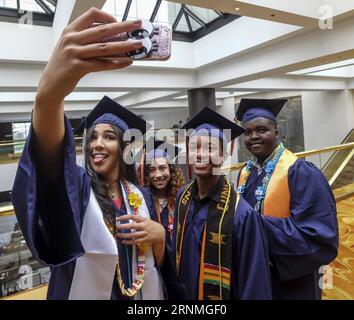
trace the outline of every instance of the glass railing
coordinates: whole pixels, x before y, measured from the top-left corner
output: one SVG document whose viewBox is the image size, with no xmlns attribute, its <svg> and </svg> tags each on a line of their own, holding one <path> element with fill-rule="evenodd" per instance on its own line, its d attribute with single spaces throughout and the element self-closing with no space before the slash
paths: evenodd
<svg viewBox="0 0 354 320">
<path fill-rule="evenodd" d="M 22 151 L 25 144 L 25 141 L 21 140 L 22 141 L 0 141 L 0 165 L 3 164 L 7 163 L 18 162 L 22 154 Z M 80 137 L 75 137 L 76 148 L 78 153 L 80 153 L 82 148 L 82 138 Z"/>
<path fill-rule="evenodd" d="M 323 170 L 324 175 L 326 176 L 329 181 L 335 174 L 338 169 L 338 168 L 343 162 L 349 154 L 352 151 L 349 149 L 345 149 L 343 150 L 336 150 L 324 165 Z M 343 139 L 342 144 L 346 144 L 349 143 L 354 142 L 354 129 L 349 132 L 347 136 Z"/>
<path fill-rule="evenodd" d="M 354 184 L 354 149 L 346 149 L 336 150 L 331 157 L 326 163 L 323 168 L 323 172 L 333 189 L 342 188 L 349 185 Z M 349 132 L 349 133 L 343 141 L 343 144 L 354 143 L 354 129 Z"/>
<path fill-rule="evenodd" d="M 324 148 L 295 153 L 299 158 L 303 158 L 315 164 L 318 168 L 324 172 L 327 179 L 333 188 L 336 187 L 342 187 L 342 184 L 348 182 L 348 184 L 353 183 L 354 174 L 352 169 L 354 164 L 353 156 L 354 154 L 354 142 L 348 142 L 340 145 Z M 229 176 L 233 173 L 238 172 L 246 163 L 237 163 L 230 166 L 226 166 L 222 168 L 226 175 Z M 342 177 L 344 176 L 348 178 L 345 181 L 344 178 L 340 184 L 334 184 L 338 177 Z M 341 158 L 341 162 L 337 160 Z M 328 170 L 329 166 L 332 170 Z"/>
<path fill-rule="evenodd" d="M 21 148 L 22 151 L 22 149 L 24 145 L 24 141 L 15 141 L 17 142 L 9 141 L 0 141 L 0 164 L 18 161 L 19 158 L 21 154 L 16 152 L 16 149 Z"/>
</svg>

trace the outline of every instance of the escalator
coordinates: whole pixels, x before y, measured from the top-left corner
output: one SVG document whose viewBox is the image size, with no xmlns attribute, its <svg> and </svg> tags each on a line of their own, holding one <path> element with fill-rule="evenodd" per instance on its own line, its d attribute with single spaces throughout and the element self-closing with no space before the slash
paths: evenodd
<svg viewBox="0 0 354 320">
<path fill-rule="evenodd" d="M 341 188 L 345 188 L 348 190 L 349 187 L 352 187 L 354 193 L 354 148 L 348 148 L 346 149 L 338 150 L 332 155 L 324 166 L 322 170 L 324 174 L 329 182 L 333 190 Z M 354 143 L 354 129 L 352 129 L 345 138 L 341 144 Z"/>
<path fill-rule="evenodd" d="M 354 300 L 354 208 L 354 148 L 337 150 L 327 162 L 323 170 L 323 172 L 331 185 L 336 201 L 339 230 L 339 250 L 337 258 L 330 264 L 330 277 L 331 283 L 323 292 L 323 299 L 330 300 Z M 342 143 L 346 144 L 354 142 L 354 130 L 351 130 Z"/>
</svg>

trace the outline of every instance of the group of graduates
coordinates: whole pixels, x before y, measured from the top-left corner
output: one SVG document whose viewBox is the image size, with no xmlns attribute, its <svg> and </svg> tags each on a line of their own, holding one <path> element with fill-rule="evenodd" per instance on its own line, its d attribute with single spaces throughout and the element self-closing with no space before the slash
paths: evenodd
<svg viewBox="0 0 354 320">
<path fill-rule="evenodd" d="M 29 248 L 35 258 L 51 267 L 51 276 L 48 289 L 48 299 L 197 299 L 202 300 L 227 299 L 321 299 L 320 267 L 329 263 L 336 257 L 338 246 L 338 230 L 335 201 L 330 187 L 322 173 L 311 163 L 298 158 L 279 142 L 276 117 L 286 101 L 242 99 L 237 113 L 240 126 L 206 107 L 184 124 L 187 165 L 194 176 L 185 184 L 181 169 L 173 162 L 180 149 L 161 141 L 148 141 L 143 149 L 135 155 L 135 163 L 126 162 L 126 157 L 131 153 L 132 137 L 128 135 L 132 129 L 138 129 L 144 135 L 148 127 L 145 121 L 109 98 L 105 96 L 74 131 L 84 137 L 84 166 L 77 165 L 73 130 L 64 113 L 64 99 L 84 75 L 91 72 L 124 68 L 133 62 L 128 59 L 113 59 L 111 53 L 136 49 L 137 44 L 108 43 L 104 48 L 96 43 L 101 37 L 135 29 L 140 21 L 117 23 L 110 15 L 92 8 L 66 28 L 40 80 L 32 120 L 32 127 L 20 161 L 12 193 L 12 200 L 20 226 Z M 241 170 L 236 181 L 228 181 L 220 169 L 228 154 L 228 144 L 243 134 L 246 148 L 254 155 Z M 104 22 L 108 27 L 103 30 L 98 27 L 89 27 L 95 22 Z M 140 183 L 136 180 L 139 171 Z"/>
</svg>

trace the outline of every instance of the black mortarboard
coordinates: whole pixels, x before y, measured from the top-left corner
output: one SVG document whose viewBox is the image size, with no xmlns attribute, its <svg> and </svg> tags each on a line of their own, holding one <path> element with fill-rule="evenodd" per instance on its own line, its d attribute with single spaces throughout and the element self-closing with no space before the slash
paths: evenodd
<svg viewBox="0 0 354 320">
<path fill-rule="evenodd" d="M 287 101 L 286 99 L 241 99 L 240 104 L 236 113 L 237 119 L 238 120 L 244 123 L 248 121 L 252 120 L 256 118 L 266 118 L 272 120 L 276 122 L 276 118 L 279 113 Z"/>
<path fill-rule="evenodd" d="M 100 123 L 106 123 L 117 126 L 119 128 L 124 132 L 130 129 L 136 129 L 140 131 L 143 136 L 150 126 L 147 122 L 132 112 L 128 110 L 113 100 L 106 96 L 104 96 L 101 100 L 95 107 L 79 125 L 74 132 L 79 135 L 82 135 L 85 130 L 89 128 L 93 125 Z"/>
<path fill-rule="evenodd" d="M 244 129 L 233 122 L 222 116 L 218 113 L 207 107 L 205 107 L 183 126 L 182 129 L 194 129 L 190 136 L 201 135 L 213 136 L 218 138 L 225 143 L 233 140 L 245 132 Z M 226 137 L 224 133 L 225 130 L 230 130 L 230 137 Z"/>
<path fill-rule="evenodd" d="M 142 149 L 135 155 L 135 159 L 140 160 L 143 152 L 145 153 L 145 162 L 146 162 L 155 158 L 165 158 L 170 161 L 173 161 L 178 155 L 182 150 L 182 149 L 177 146 L 171 144 L 167 142 L 160 140 L 154 139 L 154 137 L 151 137 L 144 145 Z"/>
<path fill-rule="evenodd" d="M 135 155 L 135 161 L 140 163 L 140 184 L 143 185 L 144 183 L 144 169 L 145 165 L 152 161 L 154 159 L 159 158 L 163 158 L 167 159 L 168 163 L 174 162 L 174 160 L 182 150 L 182 149 L 176 146 L 161 140 L 157 140 L 152 137 L 144 144 L 142 149 Z"/>
</svg>

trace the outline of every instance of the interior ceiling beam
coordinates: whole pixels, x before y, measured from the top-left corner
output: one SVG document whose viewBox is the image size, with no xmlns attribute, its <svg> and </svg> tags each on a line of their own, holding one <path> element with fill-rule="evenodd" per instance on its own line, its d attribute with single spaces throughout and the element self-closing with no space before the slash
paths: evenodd
<svg viewBox="0 0 354 320">
<path fill-rule="evenodd" d="M 191 88 L 198 87 L 197 82 L 196 71 L 156 70 L 130 67 L 126 70 L 121 70 L 114 72 L 95 73 L 82 79 L 76 87 L 75 92 L 132 92 L 135 94 L 141 94 L 140 97 L 150 98 L 144 96 L 141 92 L 146 91 L 154 92 L 152 98 L 158 96 L 161 92 L 174 95 L 177 92 L 185 92 Z M 273 76 L 260 79 L 245 81 L 234 80 L 234 83 L 223 85 L 210 85 L 221 91 L 228 91 L 233 89 L 238 91 L 254 89 L 261 90 L 293 90 L 328 90 L 335 89 L 337 90 L 345 88 L 346 79 L 341 78 L 289 75 L 282 75 L 280 76 Z M 16 67 L 11 68 L 9 64 L 0 63 L 0 92 L 36 92 L 38 80 L 45 65 L 29 64 L 16 64 Z M 134 98 L 129 98 L 126 103 L 142 103 L 145 98 L 140 99 Z M 205 71 L 204 73 L 205 77 L 210 76 Z M 210 77 L 214 74 L 210 69 L 211 74 Z M 214 76 L 218 76 L 217 72 Z"/>
<path fill-rule="evenodd" d="M 269 8 L 264 5 L 257 5 L 249 3 L 243 1 L 229 0 L 208 1 L 202 0 L 170 0 L 170 1 L 204 8 L 211 9 L 225 13 L 228 13 L 252 17 L 260 19 L 295 25 L 306 27 L 313 27 L 318 26 L 318 18 L 307 17 L 307 16 L 279 10 L 273 8 Z"/>
<path fill-rule="evenodd" d="M 354 58 L 354 39 L 352 36 L 354 33 L 354 17 L 337 23 L 333 30 L 316 30 L 291 37 L 268 46 L 215 64 L 201 68 L 197 72 L 197 87 L 221 87 L 253 80 L 269 77 L 282 75 L 289 72 Z"/>
<path fill-rule="evenodd" d="M 306 91 L 320 91 L 343 90 L 347 89 L 347 81 L 342 78 L 325 78 L 309 76 L 292 76 L 284 75 L 286 76 L 273 77 L 265 78 L 246 82 L 221 88 L 215 89 L 218 91 L 224 91 L 228 92 L 237 91 Z"/>
<path fill-rule="evenodd" d="M 177 97 L 179 97 L 184 95 L 187 93 L 184 91 L 145 91 L 147 92 L 132 93 L 124 97 L 120 97 L 117 101 L 126 107 L 136 107 L 147 104 L 148 103 L 155 103 L 161 101 L 163 101 Z"/>
<path fill-rule="evenodd" d="M 162 68 L 132 66 L 126 69 L 108 72 L 94 73 L 83 78 L 79 83 L 76 92 L 107 92 L 111 91 L 122 92 L 130 91 L 139 92 L 146 90 L 153 91 L 186 91 L 191 88 L 206 87 L 213 87 L 217 88 L 241 84 L 240 90 L 249 88 L 242 85 L 244 83 L 265 78 L 280 77 L 285 73 L 325 64 L 354 58 L 354 19 L 350 18 L 336 23 L 336 27 L 332 30 L 315 30 L 293 36 L 246 53 L 235 56 L 227 60 L 217 62 L 198 69 L 184 70 L 179 70 L 175 68 Z M 45 64 L 0 62 L 0 92 L 35 92 L 41 74 Z M 291 78 L 292 84 L 288 81 L 282 86 L 282 81 L 278 81 L 278 88 L 285 90 L 305 88 L 304 82 L 296 81 Z M 324 82 L 313 82 L 313 88 L 326 88 Z M 260 85 L 253 84 L 255 89 L 261 89 L 268 90 L 267 84 Z M 312 89 L 310 80 L 306 85 L 308 89 Z"/>
<path fill-rule="evenodd" d="M 195 71 L 191 70 L 186 70 L 146 68 L 132 66 L 125 69 L 112 71 L 92 73 L 82 78 L 76 87 L 75 91 L 80 92 L 107 92 L 111 91 L 116 92 L 137 91 L 141 90 L 162 91 L 186 91 L 190 88 L 196 87 L 196 82 Z M 31 92 L 35 91 L 42 72 L 46 64 L 16 64 L 0 63 L 0 91 L 5 92 Z"/>
<path fill-rule="evenodd" d="M 141 106 L 135 107 L 130 108 L 136 110 L 151 109 L 151 110 L 158 109 L 165 109 L 184 108 L 188 108 L 188 99 L 171 99 L 173 100 L 168 100 L 156 102 L 155 103 L 145 104 Z M 216 98 L 216 106 L 218 107 L 222 105 L 223 101 L 223 99 Z"/>
</svg>

